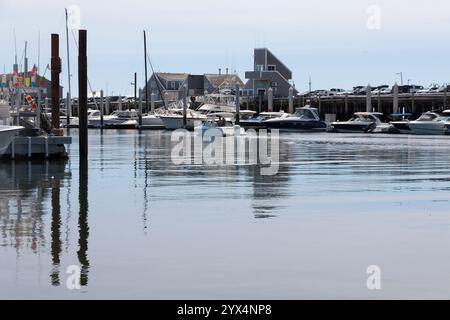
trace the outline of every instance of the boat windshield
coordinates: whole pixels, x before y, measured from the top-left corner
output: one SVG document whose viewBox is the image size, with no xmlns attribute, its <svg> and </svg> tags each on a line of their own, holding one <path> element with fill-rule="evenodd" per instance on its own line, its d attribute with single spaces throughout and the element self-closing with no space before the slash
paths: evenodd
<svg viewBox="0 0 450 320">
<path fill-rule="evenodd" d="M 295 117 L 299 117 L 300 119 L 309 120 L 316 120 L 316 117 L 314 113 L 311 109 L 303 108 L 301 109 L 297 109 L 293 115 Z"/>
<path fill-rule="evenodd" d="M 418 121 L 430 121 L 437 120 L 435 119 L 439 116 L 433 113 L 425 113 L 421 115 L 417 120 Z"/>
</svg>

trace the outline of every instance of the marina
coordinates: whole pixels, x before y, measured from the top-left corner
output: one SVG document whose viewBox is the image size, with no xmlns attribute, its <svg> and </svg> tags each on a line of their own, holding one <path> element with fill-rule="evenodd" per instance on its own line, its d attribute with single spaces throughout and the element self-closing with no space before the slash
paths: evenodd
<svg viewBox="0 0 450 320">
<path fill-rule="evenodd" d="M 384 300 L 449 299 L 450 280 L 450 104 L 445 59 L 449 4 L 383 3 L 371 5 L 355 3 L 285 1 L 275 4 L 262 0 L 235 4 L 220 0 L 209 6 L 190 1 L 110 3 L 106 6 L 94 2 L 21 4 L 6 0 L 2 13 L 0 88 L 0 300 L 173 300 L 175 308 L 166 305 L 161 319 L 220 316 L 212 300 L 232 313 L 278 319 L 282 300 Z M 293 313 L 304 312 L 300 306 Z"/>
</svg>

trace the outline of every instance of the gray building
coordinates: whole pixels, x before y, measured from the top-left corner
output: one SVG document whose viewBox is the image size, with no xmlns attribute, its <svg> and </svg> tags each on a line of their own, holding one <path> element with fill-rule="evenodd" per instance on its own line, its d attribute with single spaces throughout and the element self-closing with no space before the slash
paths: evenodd
<svg viewBox="0 0 450 320">
<path fill-rule="evenodd" d="M 273 90 L 274 97 L 288 97 L 289 93 L 289 88 L 293 85 L 288 81 L 292 79 L 292 73 L 290 69 L 270 51 L 266 48 L 256 48 L 254 51 L 254 70 L 246 72 L 245 75 L 247 82 L 243 91 L 243 95 L 253 97 L 258 97 L 260 96 L 267 97 L 268 88 L 269 90 L 270 86 Z M 294 96 L 298 93 L 294 88 Z"/>
<path fill-rule="evenodd" d="M 162 100 L 161 94 L 167 94 L 168 101 L 177 101 L 183 99 L 183 88 L 186 84 L 188 91 L 188 96 L 199 96 L 204 94 L 205 92 L 210 93 L 217 92 L 222 89 L 232 89 L 233 91 L 238 82 L 241 88 L 245 85 L 238 75 L 234 74 L 215 74 L 193 75 L 186 73 L 154 73 L 151 77 L 147 84 L 149 88 L 148 94 L 155 94 L 155 100 Z M 146 87 L 144 87 L 143 91 L 145 96 Z"/>
</svg>

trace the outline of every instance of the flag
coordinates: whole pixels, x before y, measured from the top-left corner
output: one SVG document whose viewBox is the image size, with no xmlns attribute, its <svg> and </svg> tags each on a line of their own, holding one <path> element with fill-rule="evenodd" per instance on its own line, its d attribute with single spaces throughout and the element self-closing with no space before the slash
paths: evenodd
<svg viewBox="0 0 450 320">
<path fill-rule="evenodd" d="M 1 87 L 6 87 L 7 85 L 7 78 L 5 74 L 3 74 L 1 78 Z"/>
</svg>

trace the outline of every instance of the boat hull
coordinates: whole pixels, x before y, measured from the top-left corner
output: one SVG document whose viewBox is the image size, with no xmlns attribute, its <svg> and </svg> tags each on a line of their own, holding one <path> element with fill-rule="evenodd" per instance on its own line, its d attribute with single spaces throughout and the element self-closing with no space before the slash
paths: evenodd
<svg viewBox="0 0 450 320">
<path fill-rule="evenodd" d="M 332 128 L 335 132 L 346 133 L 362 133 L 369 132 L 374 129 L 375 129 L 376 125 L 375 123 L 344 123 L 346 122 L 336 123 L 336 122 L 331 124 Z"/>
<path fill-rule="evenodd" d="M 446 134 L 445 125 L 445 123 L 441 122 L 433 121 L 429 121 L 431 122 L 410 122 L 409 126 L 414 134 L 421 135 L 442 135 Z"/>
<path fill-rule="evenodd" d="M 300 120 L 284 119 L 278 120 L 272 120 L 262 121 L 262 125 L 270 129 L 278 129 L 281 131 L 288 131 L 307 132 L 311 132 L 326 131 L 327 126 L 325 122 L 319 121 Z"/>
<path fill-rule="evenodd" d="M 194 128 L 205 121 L 205 119 L 201 118 L 197 118 L 187 117 L 186 120 L 186 126 L 183 125 L 183 117 L 182 117 L 161 116 L 160 118 L 163 123 L 165 128 L 168 130 L 174 130 L 182 128 L 184 128 L 188 130 L 194 130 Z"/>
<path fill-rule="evenodd" d="M 16 134 L 23 129 L 23 127 L 15 126 L 0 126 L 0 156 L 4 154 L 13 140 Z"/>
<path fill-rule="evenodd" d="M 391 123 L 398 132 L 402 134 L 413 134 L 413 132 L 409 126 L 409 121 L 397 121 L 395 122 L 391 122 Z"/>
</svg>

